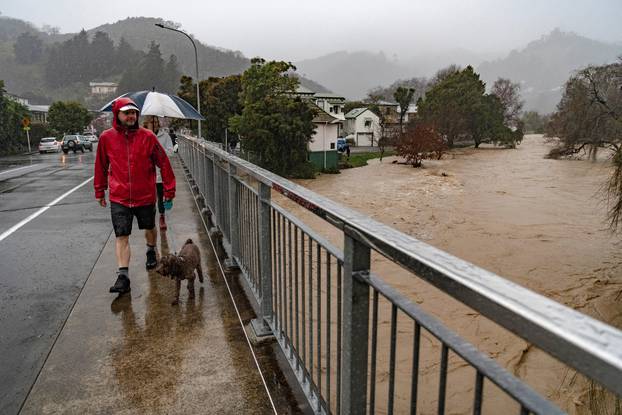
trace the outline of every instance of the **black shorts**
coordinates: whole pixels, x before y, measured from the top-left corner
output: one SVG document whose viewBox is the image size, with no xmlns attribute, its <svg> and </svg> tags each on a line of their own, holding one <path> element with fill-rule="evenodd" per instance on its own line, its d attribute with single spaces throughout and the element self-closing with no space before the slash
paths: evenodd
<svg viewBox="0 0 622 415">
<path fill-rule="evenodd" d="M 114 202 L 111 202 L 111 218 L 116 237 L 130 235 L 132 230 L 133 216 L 137 218 L 139 229 L 153 229 L 155 226 L 155 205 L 149 205 L 130 208 Z"/>
</svg>

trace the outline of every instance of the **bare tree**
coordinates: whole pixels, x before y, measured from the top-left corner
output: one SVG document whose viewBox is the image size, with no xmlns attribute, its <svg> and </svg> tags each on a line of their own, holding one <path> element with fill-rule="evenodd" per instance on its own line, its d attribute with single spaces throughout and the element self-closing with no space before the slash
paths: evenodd
<svg viewBox="0 0 622 415">
<path fill-rule="evenodd" d="M 517 83 L 513 83 L 511 80 L 503 78 L 498 78 L 493 85 L 491 92 L 494 95 L 498 97 L 504 109 L 504 124 L 509 127 L 518 128 L 520 125 L 521 121 L 520 117 L 524 103 L 521 99 L 520 94 L 520 85 Z"/>
<path fill-rule="evenodd" d="M 555 158 L 570 155 L 584 150 L 594 161 L 598 148 L 609 148 L 612 152 L 613 171 L 607 186 L 608 216 L 612 230 L 617 230 L 622 221 L 622 56 L 617 63 L 600 66 L 590 66 L 580 71 L 568 80 L 561 100 L 547 127 L 547 136 L 560 138 L 560 146 L 552 150 L 549 156 Z"/>
</svg>

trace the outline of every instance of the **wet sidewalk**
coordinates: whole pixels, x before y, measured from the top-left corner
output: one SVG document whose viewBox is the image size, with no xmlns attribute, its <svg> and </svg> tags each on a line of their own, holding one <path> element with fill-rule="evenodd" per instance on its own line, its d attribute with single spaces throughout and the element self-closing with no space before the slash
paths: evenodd
<svg viewBox="0 0 622 415">
<path fill-rule="evenodd" d="M 189 301 L 185 281 L 182 285 L 179 306 L 170 306 L 175 292 L 174 282 L 155 273 L 145 271 L 145 243 L 142 230 L 138 232 L 136 222 L 130 239 L 132 254 L 130 268 L 131 294 L 117 298 L 107 290 L 116 278 L 115 237 L 111 234 L 22 409 L 24 414 L 81 413 L 152 414 L 268 414 L 274 412 L 218 268 L 208 239 L 179 163 L 174 161 L 178 190 L 173 209 L 168 216 L 169 231 L 158 235 L 158 249 L 163 253 L 178 251 L 186 238 L 192 238 L 200 246 L 205 280 L 203 284 L 195 280 L 196 298 Z M 271 359 L 260 355 L 259 361 Z"/>
</svg>

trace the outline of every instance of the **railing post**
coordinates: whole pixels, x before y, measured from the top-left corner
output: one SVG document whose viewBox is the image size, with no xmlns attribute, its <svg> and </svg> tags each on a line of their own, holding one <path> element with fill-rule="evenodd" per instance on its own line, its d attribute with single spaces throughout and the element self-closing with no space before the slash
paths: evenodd
<svg viewBox="0 0 622 415">
<path fill-rule="evenodd" d="M 218 165 L 218 157 L 214 154 L 212 166 L 212 173 L 214 204 L 213 208 L 214 210 L 214 214 L 212 218 L 212 222 L 216 225 L 222 226 L 221 219 L 220 215 L 222 214 L 220 207 L 219 198 L 222 197 L 219 186 L 220 179 L 219 172 L 220 168 Z"/>
<path fill-rule="evenodd" d="M 230 260 L 227 264 L 227 267 L 232 268 L 237 267 L 236 260 L 239 256 L 240 245 L 239 222 L 238 190 L 239 188 L 236 176 L 237 170 L 233 164 L 229 163 L 228 170 L 228 195 L 230 235 L 231 253 Z"/>
<path fill-rule="evenodd" d="M 272 256 L 271 235 L 271 188 L 263 183 L 259 183 L 259 252 L 261 291 L 260 316 L 251 322 L 253 328 L 257 336 L 268 336 L 273 334 L 269 326 L 272 319 L 273 307 L 272 284 L 272 265 L 271 260 Z"/>
<path fill-rule="evenodd" d="M 369 316 L 369 285 L 359 279 L 361 275 L 368 275 L 370 267 L 370 248 L 352 237 L 348 233 L 344 233 L 344 266 L 343 289 L 343 318 L 342 359 L 341 410 L 343 414 L 366 414 Z"/>
</svg>

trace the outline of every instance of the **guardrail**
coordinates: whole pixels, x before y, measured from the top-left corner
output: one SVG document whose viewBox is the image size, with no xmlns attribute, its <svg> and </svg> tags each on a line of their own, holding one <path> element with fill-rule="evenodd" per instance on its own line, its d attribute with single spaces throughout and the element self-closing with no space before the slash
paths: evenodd
<svg viewBox="0 0 622 415">
<path fill-rule="evenodd" d="M 602 385 L 618 396 L 622 396 L 622 332 L 616 329 L 411 237 L 224 151 L 218 145 L 188 137 L 180 137 L 180 155 L 213 222 L 222 232 L 225 249 L 240 268 L 253 299 L 258 317 L 255 326 L 273 333 L 314 410 L 318 413 L 357 414 L 394 411 L 416 413 L 420 400 L 429 398 L 433 386 L 437 413 L 444 414 L 447 401 L 449 358 L 460 359 L 473 368 L 472 412 L 478 415 L 483 409 L 485 380 L 492 382 L 515 404 L 521 414 L 556 414 L 564 412 L 497 363 L 371 272 L 371 252 L 375 251 Z M 277 192 L 330 224 L 343 233 L 343 251 L 334 246 L 293 214 L 272 201 L 273 192 Z M 421 383 L 420 366 L 422 356 L 438 352 L 438 383 L 432 386 Z M 411 351 L 398 364 L 397 344 Z M 388 343 L 388 351 L 380 350 L 380 343 Z M 438 342 L 438 347 L 431 347 L 428 340 Z M 380 321 L 384 315 L 389 320 L 387 325 Z M 379 380 L 380 364 L 384 369 Z"/>
</svg>

